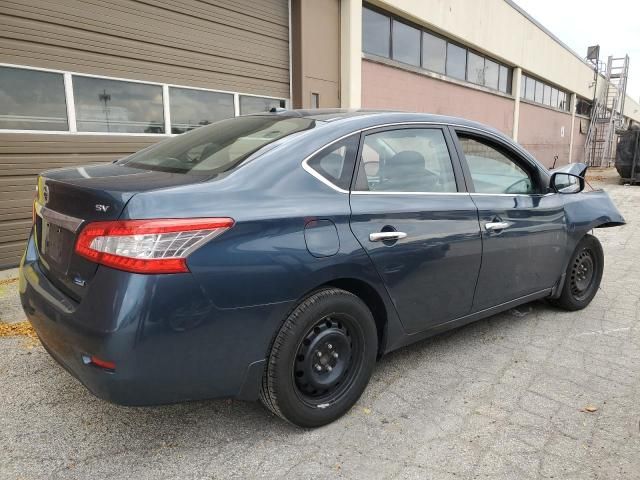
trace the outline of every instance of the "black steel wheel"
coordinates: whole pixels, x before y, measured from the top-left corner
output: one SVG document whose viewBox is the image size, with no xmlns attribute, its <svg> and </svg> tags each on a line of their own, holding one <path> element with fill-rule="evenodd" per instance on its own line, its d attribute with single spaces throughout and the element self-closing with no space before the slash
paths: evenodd
<svg viewBox="0 0 640 480">
<path fill-rule="evenodd" d="M 347 412 L 360 396 L 367 384 L 371 374 L 377 353 L 377 336 L 375 322 L 370 311 L 361 299 L 346 291 L 334 288 L 327 288 L 314 293 L 303 301 L 289 316 L 274 339 L 264 376 L 261 391 L 261 400 L 271 411 L 290 422 L 303 427 L 316 427 L 329 423 Z"/>
<path fill-rule="evenodd" d="M 585 235 L 580 241 L 576 247 L 568 265 L 561 294 L 558 298 L 550 300 L 552 304 L 567 310 L 579 310 L 585 308 L 593 299 L 600 285 L 604 267 L 604 257 L 602 247 L 597 238 L 591 235 Z"/>
</svg>

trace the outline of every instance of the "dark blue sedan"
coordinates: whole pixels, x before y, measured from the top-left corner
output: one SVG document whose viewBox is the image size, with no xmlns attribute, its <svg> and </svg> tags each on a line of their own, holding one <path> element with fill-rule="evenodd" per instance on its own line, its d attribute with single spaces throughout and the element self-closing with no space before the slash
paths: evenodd
<svg viewBox="0 0 640 480">
<path fill-rule="evenodd" d="M 39 176 L 33 228 L 20 268 L 20 290 L 23 308 L 49 353 L 97 396 L 120 404 L 143 405 L 219 397 L 261 400 L 272 412 L 305 428 L 323 425 L 345 414 L 367 386 L 376 358 L 402 346 L 533 300 L 545 298 L 567 311 L 585 308 L 596 295 L 603 271 L 603 250 L 590 229 L 622 225 L 624 220 L 604 191 L 585 191 L 584 165 L 576 164 L 550 172 L 521 147 L 494 129 L 460 119 L 422 114 L 317 110 L 277 112 L 226 120 L 162 142 L 112 164 L 52 170 Z"/>
</svg>

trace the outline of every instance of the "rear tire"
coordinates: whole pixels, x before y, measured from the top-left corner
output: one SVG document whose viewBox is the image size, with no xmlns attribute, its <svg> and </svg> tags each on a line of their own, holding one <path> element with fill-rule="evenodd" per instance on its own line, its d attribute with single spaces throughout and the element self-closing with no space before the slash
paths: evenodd
<svg viewBox="0 0 640 480">
<path fill-rule="evenodd" d="M 581 310 L 586 307 L 592 300 L 596 294 L 600 285 L 604 267 L 604 257 L 602 247 L 598 239 L 592 235 L 587 234 L 579 242 L 572 256 L 568 265 L 560 298 L 550 300 L 550 304 L 569 311 Z"/>
<path fill-rule="evenodd" d="M 377 334 L 375 322 L 371 312 L 360 298 L 346 291 L 335 288 L 327 288 L 316 292 L 302 301 L 289 316 L 274 339 L 262 382 L 260 397 L 265 406 L 278 416 L 300 427 L 317 427 L 330 423 L 346 413 L 360 397 L 369 381 L 377 355 Z"/>
</svg>

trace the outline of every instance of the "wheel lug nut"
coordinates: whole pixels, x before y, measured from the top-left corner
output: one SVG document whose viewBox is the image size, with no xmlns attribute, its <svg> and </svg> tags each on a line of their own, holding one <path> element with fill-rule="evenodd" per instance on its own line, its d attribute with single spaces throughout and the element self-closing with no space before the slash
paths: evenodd
<svg viewBox="0 0 640 480">
<path fill-rule="evenodd" d="M 333 352 L 332 355 L 334 358 L 338 358 L 339 356 L 340 355 L 336 352 Z"/>
<path fill-rule="evenodd" d="M 330 349 L 334 348 L 333 347 L 332 344 L 328 343 L 330 344 L 327 344 L 327 348 Z"/>
<path fill-rule="evenodd" d="M 317 354 L 318 357 L 322 357 L 322 352 L 318 351 Z"/>
<path fill-rule="evenodd" d="M 316 369 L 317 371 L 321 371 L 322 369 L 323 368 L 319 365 L 316 365 Z"/>
<path fill-rule="evenodd" d="M 326 368 L 327 370 L 327 371 L 331 372 L 332 371 L 332 367 L 329 365 L 328 364 Z"/>
</svg>

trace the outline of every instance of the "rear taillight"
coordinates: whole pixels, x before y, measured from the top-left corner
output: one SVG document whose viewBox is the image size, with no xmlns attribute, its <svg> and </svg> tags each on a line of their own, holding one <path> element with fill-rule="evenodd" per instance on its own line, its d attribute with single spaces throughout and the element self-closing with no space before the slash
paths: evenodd
<svg viewBox="0 0 640 480">
<path fill-rule="evenodd" d="M 78 237 L 75 248 L 76 253 L 96 263 L 122 270 L 138 273 L 177 273 L 189 271 L 186 262 L 187 256 L 210 240 L 218 236 L 233 226 L 234 220 L 230 218 L 197 218 L 193 219 L 166 219 L 110 221 L 89 223 L 85 226 Z"/>
</svg>

